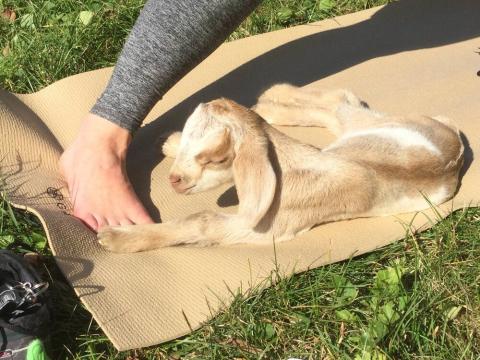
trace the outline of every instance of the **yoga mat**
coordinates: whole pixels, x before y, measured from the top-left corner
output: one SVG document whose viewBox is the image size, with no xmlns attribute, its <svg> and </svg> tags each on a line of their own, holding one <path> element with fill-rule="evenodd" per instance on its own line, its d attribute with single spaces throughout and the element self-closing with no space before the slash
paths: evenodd
<svg viewBox="0 0 480 360">
<path fill-rule="evenodd" d="M 385 6 L 328 20 L 256 36 L 224 44 L 169 91 L 150 113 L 144 127 L 137 132 L 128 157 L 130 176 L 140 197 L 155 218 L 166 220 L 208 209 L 232 212 L 236 209 L 235 191 L 227 186 L 201 194 L 186 196 L 176 194 L 168 184 L 167 173 L 172 161 L 161 156 L 160 147 L 166 132 L 181 128 L 186 118 L 199 102 L 225 96 L 248 106 L 254 105 L 257 95 L 274 83 L 283 82 L 328 89 L 350 88 L 374 109 L 397 115 L 416 113 L 447 116 L 457 124 L 463 133 L 466 160 L 458 193 L 455 198 L 439 208 L 443 215 L 466 206 L 477 206 L 479 201 L 480 166 L 474 155 L 479 152 L 480 78 L 477 73 L 480 69 L 480 2 L 464 0 L 401 0 Z M 97 243 L 95 234 L 69 214 L 71 207 L 57 163 L 62 150 L 74 139 L 80 122 L 106 85 L 112 69 L 104 69 L 73 76 L 57 82 L 34 94 L 21 95 L 0 91 L 1 169 L 4 196 L 13 204 L 35 213 L 43 224 L 58 265 L 80 298 L 117 349 L 122 350 L 152 345 L 184 335 L 197 328 L 231 301 L 233 292 L 246 290 L 260 283 L 276 268 L 285 276 L 368 252 L 404 237 L 409 226 L 414 230 L 430 226 L 437 219 L 432 212 L 338 222 L 319 226 L 289 242 L 263 247 L 244 245 L 229 247 L 195 248 L 178 247 L 137 254 L 115 254 L 107 252 Z M 309 143 L 324 147 L 334 139 L 324 128 L 284 128 L 280 130 Z"/>
</svg>

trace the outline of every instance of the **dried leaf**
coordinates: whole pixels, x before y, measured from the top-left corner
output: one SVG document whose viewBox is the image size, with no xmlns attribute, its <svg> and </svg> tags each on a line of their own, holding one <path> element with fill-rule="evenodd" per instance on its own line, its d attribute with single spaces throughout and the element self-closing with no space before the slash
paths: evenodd
<svg viewBox="0 0 480 360">
<path fill-rule="evenodd" d="M 3 48 L 2 53 L 2 55 L 5 57 L 7 57 L 11 52 L 9 44 L 8 44 Z"/>
<path fill-rule="evenodd" d="M 237 347 L 241 350 L 247 352 L 254 354 L 258 354 L 261 353 L 261 349 L 254 347 L 248 343 L 248 342 L 238 338 L 232 338 L 228 340 L 227 339 L 226 343 Z"/>
<path fill-rule="evenodd" d="M 338 339 L 337 345 L 340 345 L 342 342 L 344 338 L 345 332 L 345 326 L 344 322 L 341 322 L 340 328 L 339 331 L 339 336 L 340 334 L 339 341 Z"/>
<path fill-rule="evenodd" d="M 15 11 L 12 10 L 7 8 L 1 13 L 1 17 L 11 22 L 15 21 L 16 17 L 16 15 Z"/>
</svg>

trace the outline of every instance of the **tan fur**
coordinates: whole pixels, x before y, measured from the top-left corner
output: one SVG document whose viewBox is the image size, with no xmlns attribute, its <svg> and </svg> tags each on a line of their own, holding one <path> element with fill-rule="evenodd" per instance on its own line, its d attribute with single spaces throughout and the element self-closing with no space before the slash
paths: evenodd
<svg viewBox="0 0 480 360">
<path fill-rule="evenodd" d="M 209 147 L 200 153 L 195 157 L 197 161 L 201 164 L 205 164 L 211 162 L 219 162 L 223 160 L 227 157 L 231 155 L 231 151 L 232 147 L 230 133 L 228 129 L 225 129 L 221 136 L 217 137 L 216 142 L 211 143 Z"/>
<path fill-rule="evenodd" d="M 230 215 L 206 211 L 181 219 L 160 224 L 104 228 L 99 233 L 99 242 L 108 249 L 117 252 L 134 252 L 181 244 L 201 246 L 242 243 L 264 244 L 292 239 L 297 234 L 321 223 L 359 217 L 378 216 L 421 210 L 429 206 L 425 196 L 436 205 L 452 198 L 458 185 L 458 175 L 463 162 L 463 146 L 457 129 L 447 119 L 421 116 L 397 117 L 386 116 L 366 108 L 357 97 L 348 91 L 338 90 L 329 92 L 304 89 L 281 83 L 266 91 L 260 98 L 253 111 L 227 99 L 219 99 L 199 106 L 187 121 L 181 139 L 177 133 L 168 139 L 163 148 L 166 155 L 176 158 L 171 171 L 183 180 L 174 186 L 178 192 L 192 193 L 214 187 L 221 183 L 235 182 L 240 203 L 237 215 Z M 268 124 L 326 126 L 339 137 L 335 142 L 323 150 L 298 142 Z"/>
</svg>

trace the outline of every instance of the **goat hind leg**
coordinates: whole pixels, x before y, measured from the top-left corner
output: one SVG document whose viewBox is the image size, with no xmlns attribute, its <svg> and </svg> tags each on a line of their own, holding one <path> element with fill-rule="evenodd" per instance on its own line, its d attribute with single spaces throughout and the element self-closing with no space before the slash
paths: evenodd
<svg viewBox="0 0 480 360">
<path fill-rule="evenodd" d="M 301 88 L 286 84 L 282 84 L 274 86 L 261 95 L 257 103 L 252 109 L 256 112 L 271 124 L 291 126 L 313 126 L 326 127 L 336 135 L 340 135 L 343 130 L 337 115 L 339 108 L 346 105 L 354 107 L 363 107 L 362 103 L 354 94 L 347 90 L 322 91 L 317 89 Z"/>
</svg>

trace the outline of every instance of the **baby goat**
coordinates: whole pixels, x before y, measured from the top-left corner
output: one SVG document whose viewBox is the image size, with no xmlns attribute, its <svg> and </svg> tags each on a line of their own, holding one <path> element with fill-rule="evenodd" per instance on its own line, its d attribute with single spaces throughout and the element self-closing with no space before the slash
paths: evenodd
<svg viewBox="0 0 480 360">
<path fill-rule="evenodd" d="M 189 194 L 207 190 L 225 183 L 234 182 L 239 198 L 238 213 L 233 215 L 207 211 L 194 214 L 182 219 L 156 224 L 101 228 L 98 235 L 100 243 L 109 250 L 116 252 L 134 252 L 181 244 L 203 246 L 218 244 L 225 245 L 240 243 L 263 244 L 288 240 L 318 224 L 352 218 L 378 216 L 422 210 L 429 206 L 425 196 L 434 204 L 439 204 L 453 197 L 458 185 L 458 175 L 463 162 L 463 147 L 458 130 L 445 119 L 420 116 L 416 117 L 391 117 L 369 110 L 352 93 L 342 90 L 323 92 L 284 84 L 274 86 L 263 94 L 252 110 L 227 99 L 220 99 L 199 105 L 186 122 L 183 132 L 173 134 L 163 146 L 164 154 L 175 158 L 170 174 L 170 182 L 178 193 Z M 278 125 L 325 126 L 339 137 L 324 150 L 294 140 L 268 124 Z"/>
</svg>

